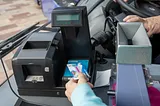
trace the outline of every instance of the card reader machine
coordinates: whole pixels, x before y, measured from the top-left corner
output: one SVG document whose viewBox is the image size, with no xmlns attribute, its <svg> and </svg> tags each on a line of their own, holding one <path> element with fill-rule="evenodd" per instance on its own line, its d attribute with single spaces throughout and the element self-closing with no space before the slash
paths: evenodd
<svg viewBox="0 0 160 106">
<path fill-rule="evenodd" d="M 67 56 L 67 59 L 74 59 L 83 58 L 87 58 L 89 59 L 91 55 L 92 50 L 90 36 L 88 22 L 88 18 L 87 14 L 86 7 L 59 7 L 61 8 L 56 8 L 52 13 L 52 26 L 55 27 L 59 27 L 61 28 L 63 40 L 65 48 L 65 52 Z"/>
<path fill-rule="evenodd" d="M 60 7 L 53 10 L 52 15 L 52 27 L 60 27 L 60 32 L 37 32 L 32 34 L 24 44 L 18 49 L 13 58 L 12 61 L 13 70 L 16 81 L 18 87 L 18 91 L 20 95 L 35 96 L 56 96 L 61 97 L 65 96 L 65 85 L 68 80 L 73 77 L 67 66 L 69 64 L 78 65 L 90 75 L 89 81 L 94 84 L 95 74 L 95 52 L 91 45 L 87 14 L 86 7 Z"/>
<path fill-rule="evenodd" d="M 95 64 L 95 52 L 91 44 L 89 26 L 88 21 L 87 8 L 83 6 L 78 6 L 80 7 L 60 7 L 55 9 L 52 13 L 52 26 L 55 27 L 60 27 L 64 45 L 65 55 L 66 53 L 66 58 L 68 62 L 67 64 L 72 64 L 76 65 L 79 63 L 83 65 L 91 76 L 91 79 L 90 79 L 93 84 L 94 80 L 95 73 L 93 71 L 95 67 L 94 62 Z M 66 80 L 73 75 L 69 74 L 68 68 L 67 66 L 63 77 L 64 80 Z"/>
</svg>

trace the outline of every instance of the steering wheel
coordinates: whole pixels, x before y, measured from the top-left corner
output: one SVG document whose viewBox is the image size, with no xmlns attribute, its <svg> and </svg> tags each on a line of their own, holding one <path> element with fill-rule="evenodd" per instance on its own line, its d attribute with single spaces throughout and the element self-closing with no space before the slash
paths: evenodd
<svg viewBox="0 0 160 106">
<path fill-rule="evenodd" d="M 126 3 L 122 0 L 117 0 L 117 3 L 125 9 L 134 14 L 144 18 L 152 16 L 151 14 L 145 13 L 142 12 L 137 9 L 132 7 L 127 3 Z"/>
</svg>

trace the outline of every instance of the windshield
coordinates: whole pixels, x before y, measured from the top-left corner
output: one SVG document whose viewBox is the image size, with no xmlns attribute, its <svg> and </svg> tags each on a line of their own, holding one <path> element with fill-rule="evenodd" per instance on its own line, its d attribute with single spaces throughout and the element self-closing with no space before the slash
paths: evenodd
<svg viewBox="0 0 160 106">
<path fill-rule="evenodd" d="M 51 18 L 51 14 L 53 9 L 59 7 L 66 7 L 74 5 L 79 1 L 81 0 L 41 0 L 42 4 L 42 6 L 43 14 L 47 17 L 50 22 Z"/>
</svg>

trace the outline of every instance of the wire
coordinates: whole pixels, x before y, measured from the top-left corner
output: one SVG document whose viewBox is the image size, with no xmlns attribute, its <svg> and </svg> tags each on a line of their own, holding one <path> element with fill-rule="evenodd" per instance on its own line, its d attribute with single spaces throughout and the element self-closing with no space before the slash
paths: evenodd
<svg viewBox="0 0 160 106">
<path fill-rule="evenodd" d="M 105 20 L 104 26 L 104 30 L 102 31 L 106 31 L 106 25 L 108 21 L 109 18 L 107 17 Z"/>
<path fill-rule="evenodd" d="M 12 86 L 11 85 L 8 74 L 7 73 L 4 63 L 2 58 L 0 58 L 2 64 L 3 70 L 4 68 L 5 75 L 7 79 L 7 81 L 11 90 L 14 94 L 16 96 L 24 102 L 29 103 L 27 104 L 31 104 L 38 105 L 38 103 L 36 103 L 30 102 L 26 100 L 21 97 L 14 91 Z M 48 106 L 50 105 L 39 104 L 44 106 Z"/>
<path fill-rule="evenodd" d="M 112 28 L 114 26 L 113 21 L 113 19 L 109 16 L 108 16 L 105 21 L 104 26 L 104 31 L 106 31 L 107 23 L 107 22 L 112 25 Z M 112 29 L 115 30 L 117 29 Z"/>
<path fill-rule="evenodd" d="M 26 34 L 30 32 L 32 30 L 34 29 L 32 28 L 36 28 L 34 27 L 40 23 L 38 21 L 37 23 L 23 30 L 12 36 L 5 40 L 0 43 L 0 48 L 2 48 L 10 42 L 14 41 L 14 40 L 19 38 L 20 37 L 21 37 Z"/>
<path fill-rule="evenodd" d="M 47 22 L 47 23 L 35 29 L 30 32 L 29 32 L 25 35 L 24 35 L 18 39 L 17 39 L 13 42 L 14 41 L 8 42 L 7 46 L 6 44 L 3 48 L 1 48 L 0 54 L 1 58 L 2 58 L 12 51 L 12 50 L 16 48 L 21 44 L 27 40 L 25 39 L 28 39 L 31 35 L 32 33 L 40 31 L 42 29 L 49 24 L 51 23 L 49 22 Z"/>
<path fill-rule="evenodd" d="M 4 63 L 1 57 L 2 68 L 3 67 L 5 73 L 9 86 L 14 94 L 19 98 L 20 98 L 22 97 L 18 97 L 20 96 L 16 94 L 13 89 L 9 80 L 9 77 L 7 73 L 6 69 L 4 65 Z"/>
</svg>

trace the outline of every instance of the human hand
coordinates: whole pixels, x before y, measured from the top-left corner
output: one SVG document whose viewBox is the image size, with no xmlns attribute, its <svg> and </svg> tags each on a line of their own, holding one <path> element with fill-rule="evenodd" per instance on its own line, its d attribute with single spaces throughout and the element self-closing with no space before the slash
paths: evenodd
<svg viewBox="0 0 160 106">
<path fill-rule="evenodd" d="M 149 37 L 154 34 L 156 34 L 160 32 L 159 30 L 160 28 L 160 18 L 159 20 L 160 17 L 158 16 L 156 17 L 142 18 L 136 15 L 130 15 L 126 17 L 123 19 L 123 21 L 128 22 L 142 22 L 147 32 Z"/>
<path fill-rule="evenodd" d="M 92 89 L 93 87 L 93 85 L 91 83 L 87 82 L 87 78 L 86 77 L 83 73 L 79 73 L 78 78 L 78 80 L 71 79 L 66 85 L 65 87 L 66 87 L 65 95 L 66 95 L 69 101 L 71 101 L 71 96 L 76 87 L 81 84 L 88 83 L 88 84 Z"/>
<path fill-rule="evenodd" d="M 124 2 L 128 2 L 128 0 L 123 0 Z M 118 0 L 113 0 L 115 2 Z"/>
<path fill-rule="evenodd" d="M 130 15 L 126 17 L 122 20 L 125 22 L 142 22 L 143 23 L 146 30 L 148 31 L 149 30 L 148 25 L 148 24 L 147 20 L 136 15 Z"/>
</svg>

